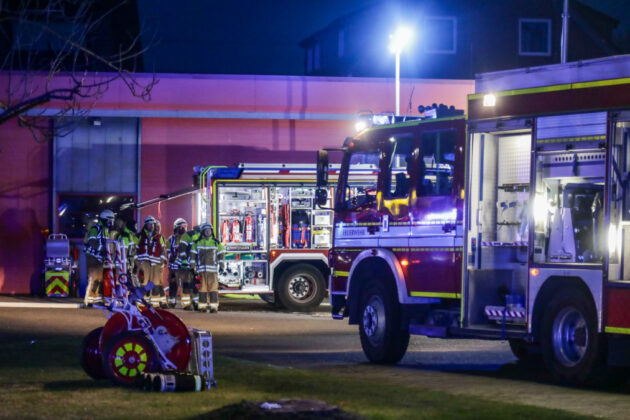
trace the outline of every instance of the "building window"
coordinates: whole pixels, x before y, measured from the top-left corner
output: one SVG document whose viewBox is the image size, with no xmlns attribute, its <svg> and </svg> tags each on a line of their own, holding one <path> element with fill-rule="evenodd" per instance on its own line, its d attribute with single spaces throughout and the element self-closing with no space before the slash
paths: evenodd
<svg viewBox="0 0 630 420">
<path fill-rule="evenodd" d="M 319 70 L 321 68 L 320 63 L 320 52 L 321 48 L 319 43 L 318 43 L 314 46 L 313 61 L 313 67 L 315 70 Z"/>
<path fill-rule="evenodd" d="M 341 28 L 338 33 L 338 57 L 342 57 L 344 56 L 345 38 L 345 31 Z"/>
<path fill-rule="evenodd" d="M 540 56 L 547 56 L 551 55 L 551 19 L 519 19 L 519 55 Z"/>
<path fill-rule="evenodd" d="M 456 54 L 456 44 L 457 34 L 456 27 L 457 19 L 454 17 L 426 17 L 424 24 L 424 38 L 423 43 L 425 52 L 429 53 L 446 54 Z"/>
</svg>

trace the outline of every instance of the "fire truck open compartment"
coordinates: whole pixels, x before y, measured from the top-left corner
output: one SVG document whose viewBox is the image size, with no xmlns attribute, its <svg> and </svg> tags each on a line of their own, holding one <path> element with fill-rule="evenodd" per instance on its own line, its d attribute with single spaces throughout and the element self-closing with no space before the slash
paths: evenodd
<svg viewBox="0 0 630 420">
<path fill-rule="evenodd" d="M 246 291 L 261 293 L 271 291 L 268 253 L 273 250 L 326 250 L 331 246 L 332 230 L 332 210 L 314 209 L 315 188 L 301 185 L 275 184 L 261 185 L 228 182 L 216 183 L 217 205 L 217 236 L 224 246 L 224 257 L 219 266 L 219 281 L 223 289 Z"/>
<path fill-rule="evenodd" d="M 268 192 L 266 188 L 242 187 L 235 187 L 231 186 L 220 189 L 218 193 L 218 218 L 219 236 L 225 247 L 223 261 L 219 266 L 219 276 L 220 282 L 225 288 L 244 289 L 268 289 L 269 281 L 267 262 L 264 254 L 267 249 L 267 196 Z"/>
<path fill-rule="evenodd" d="M 537 118 L 537 133 L 535 153 L 535 173 L 536 186 L 532 207 L 534 223 L 533 244 L 533 262 L 541 264 L 552 263 L 592 264 L 601 265 L 605 260 L 608 248 L 606 242 L 607 233 L 602 231 L 604 215 L 604 187 L 606 175 L 606 154 L 605 141 L 607 118 L 607 112 L 543 117 Z"/>
<path fill-rule="evenodd" d="M 542 117 L 535 118 L 535 136 L 528 130 L 472 132 L 469 147 L 469 209 L 467 215 L 468 243 L 467 267 L 464 286 L 465 322 L 468 326 L 511 328 L 525 327 L 531 309 L 529 276 L 543 270 L 561 267 L 601 269 L 602 262 L 610 261 L 611 279 L 626 277 L 617 249 L 623 249 L 621 235 L 627 228 L 618 229 L 623 198 L 621 182 L 614 190 L 616 199 L 611 200 L 610 226 L 605 230 L 606 140 L 607 112 L 596 112 Z M 619 151 L 612 154 L 614 168 L 626 163 L 616 163 L 627 148 L 623 144 L 627 134 L 616 134 Z M 611 171 L 612 179 L 625 179 L 621 171 Z"/>
<path fill-rule="evenodd" d="M 465 299 L 465 317 L 468 325 L 479 327 L 523 326 L 525 322 L 525 298 L 527 287 L 527 211 L 530 192 L 530 166 L 531 130 L 517 129 L 503 132 L 475 132 L 471 134 L 469 149 L 469 204 L 467 213 L 468 245 L 468 261 L 464 291 Z"/>
</svg>

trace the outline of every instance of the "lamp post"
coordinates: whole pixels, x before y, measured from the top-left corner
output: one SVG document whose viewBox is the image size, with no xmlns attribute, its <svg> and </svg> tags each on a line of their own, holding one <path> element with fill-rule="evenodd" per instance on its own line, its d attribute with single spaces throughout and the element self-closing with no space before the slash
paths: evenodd
<svg viewBox="0 0 630 420">
<path fill-rule="evenodd" d="M 390 41 L 389 48 L 391 52 L 395 54 L 395 102 L 396 100 L 395 109 L 395 115 L 400 116 L 400 54 L 412 35 L 411 31 L 407 28 L 399 28 L 395 33 L 389 35 Z"/>
</svg>

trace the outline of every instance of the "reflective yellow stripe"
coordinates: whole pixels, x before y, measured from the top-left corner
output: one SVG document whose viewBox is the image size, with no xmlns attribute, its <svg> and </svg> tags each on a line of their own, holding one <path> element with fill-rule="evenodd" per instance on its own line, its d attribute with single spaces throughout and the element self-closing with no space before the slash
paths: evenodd
<svg viewBox="0 0 630 420">
<path fill-rule="evenodd" d="M 558 138 L 542 139 L 536 139 L 536 143 L 544 144 L 553 143 L 576 142 L 588 141 L 605 140 L 607 136 L 603 135 L 595 136 L 571 137 Z"/>
<path fill-rule="evenodd" d="M 581 82 L 569 84 L 564 84 L 548 86 L 520 89 L 495 92 L 494 95 L 498 97 L 503 96 L 510 96 L 535 93 L 559 91 L 564 90 L 588 88 L 610 86 L 626 84 L 630 83 L 630 78 L 621 78 L 619 79 L 614 79 L 586 82 Z M 487 93 L 481 93 L 479 94 L 472 94 L 468 95 L 468 100 L 479 99 L 484 97 Z"/>
<path fill-rule="evenodd" d="M 345 271 L 338 271 L 336 269 L 333 273 L 334 276 L 341 277 L 347 277 L 349 276 L 349 272 Z"/>
<path fill-rule="evenodd" d="M 447 298 L 461 298 L 461 294 L 457 293 L 451 293 L 429 292 L 416 292 L 412 291 L 410 294 L 411 296 L 420 297 L 426 297 Z"/>
<path fill-rule="evenodd" d="M 604 330 L 607 333 L 627 334 L 630 334 L 630 328 L 615 327 L 607 326 L 606 326 Z"/>
<path fill-rule="evenodd" d="M 392 248 L 392 252 L 431 252 L 436 251 L 449 252 L 453 252 L 462 251 L 463 247 L 414 247 L 412 248 Z"/>
</svg>

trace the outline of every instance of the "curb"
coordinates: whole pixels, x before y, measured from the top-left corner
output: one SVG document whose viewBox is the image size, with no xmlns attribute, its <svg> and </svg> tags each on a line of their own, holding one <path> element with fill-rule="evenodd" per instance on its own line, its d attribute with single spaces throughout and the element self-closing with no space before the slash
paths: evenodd
<svg viewBox="0 0 630 420">
<path fill-rule="evenodd" d="M 0 302 L 0 308 L 44 308 L 67 309 L 77 309 L 83 307 L 83 303 L 49 303 L 27 302 Z"/>
</svg>

